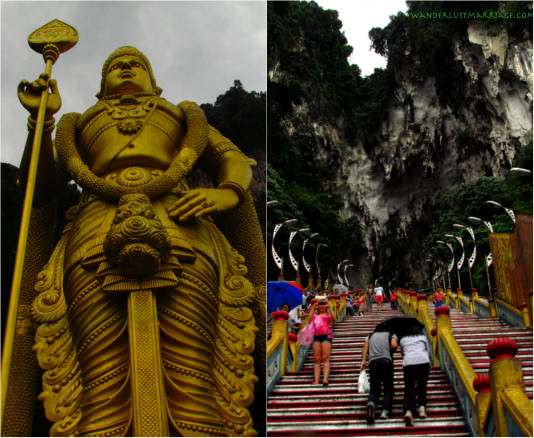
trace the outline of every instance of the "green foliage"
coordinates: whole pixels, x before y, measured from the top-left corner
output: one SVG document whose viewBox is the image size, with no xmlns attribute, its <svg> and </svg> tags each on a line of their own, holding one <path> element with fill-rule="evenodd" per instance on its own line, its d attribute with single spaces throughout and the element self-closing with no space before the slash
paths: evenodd
<svg viewBox="0 0 534 438">
<path fill-rule="evenodd" d="M 441 194 L 430 215 L 429 230 L 424 243 L 426 252 L 448 263 L 450 259 L 450 251 L 445 247 L 436 244 L 437 240 L 444 240 L 444 234 L 452 234 L 461 236 L 467 246 L 466 251 L 469 255 L 472 250 L 471 239 L 467 232 L 461 232 L 453 228 L 453 224 L 469 225 L 474 229 L 477 243 L 477 261 L 473 271 L 473 281 L 475 286 L 483 295 L 487 295 L 487 279 L 484 264 L 484 258 L 490 251 L 487 230 L 483 224 L 467 222 L 467 217 L 474 216 L 489 221 L 493 226 L 494 232 L 512 232 L 514 227 L 512 220 L 503 209 L 485 204 L 489 199 L 512 209 L 517 214 L 532 215 L 532 182 L 530 177 L 522 177 L 509 174 L 505 178 L 491 177 L 484 177 L 473 183 L 464 184 L 452 191 Z M 532 170 L 532 142 L 521 149 L 514 163 L 514 167 L 521 167 Z M 463 279 L 462 284 L 467 284 Z"/>
<path fill-rule="evenodd" d="M 269 35 L 268 70 L 283 71 L 284 76 L 277 79 L 276 84 L 269 83 L 269 96 L 282 114 L 291 108 L 290 104 L 304 100 L 313 102 L 312 110 L 319 117 L 325 113 L 350 113 L 356 91 L 356 79 L 360 77 L 360 68 L 349 65 L 347 59 L 353 50 L 341 31 L 342 24 L 335 10 L 324 10 L 313 2 L 268 2 Z"/>
<path fill-rule="evenodd" d="M 251 189 L 262 230 L 265 230 L 265 203 L 266 197 L 264 180 L 266 157 L 265 147 L 266 131 L 265 121 L 266 111 L 266 93 L 250 92 L 246 91 L 239 80 L 235 80 L 233 86 L 217 98 L 215 104 L 202 104 L 201 106 L 207 116 L 209 123 L 220 131 L 234 143 L 248 156 L 256 160 L 258 165 L 254 170 L 255 183 L 251 187 Z M 195 181 L 203 177 L 196 172 L 191 178 Z"/>
<path fill-rule="evenodd" d="M 274 225 L 289 219 L 297 219 L 298 223 L 293 226 L 286 227 L 276 242 L 276 249 L 279 254 L 287 254 L 287 235 L 289 231 L 307 227 L 311 228 L 311 233 L 320 233 L 319 239 L 310 242 L 310 247 L 314 248 L 319 241 L 324 243 L 328 242 L 328 247 L 321 251 L 321 267 L 326 270 L 330 261 L 335 264 L 341 254 L 349 254 L 361 248 L 361 232 L 355 218 L 351 218 L 345 221 L 341 220 L 338 214 L 338 209 L 342 206 L 339 198 L 324 190 L 316 190 L 312 187 L 301 184 L 295 181 L 287 180 L 269 164 L 267 169 L 268 175 L 268 187 L 269 199 L 278 201 L 281 205 L 269 208 L 267 229 L 268 233 L 268 242 L 271 242 Z M 276 279 L 277 271 L 270 258 L 268 279 Z M 317 180 L 310 174 L 308 183 Z M 298 250 L 292 249 L 295 253 L 300 254 Z M 286 261 L 286 268 L 291 272 Z M 314 260 L 307 255 L 309 261 Z M 311 186 L 319 186 L 312 183 Z M 322 273 L 326 277 L 326 271 Z"/>
<path fill-rule="evenodd" d="M 451 42 L 455 39 L 465 39 L 467 34 L 467 24 L 471 21 L 466 18 L 420 18 L 433 13 L 457 14 L 462 12 L 480 14 L 495 12 L 505 12 L 510 13 L 532 11 L 532 2 L 485 2 L 469 1 L 462 2 L 448 1 L 409 1 L 407 14 L 399 13 L 391 18 L 390 24 L 383 28 L 373 28 L 369 33 L 374 51 L 388 58 L 388 70 L 396 70 L 403 65 L 414 64 L 415 76 L 422 80 L 431 77 L 435 78 L 439 97 L 442 104 L 457 104 L 465 95 L 462 85 L 462 67 L 455 57 Z M 521 33 L 526 32 L 532 37 L 532 19 L 488 19 L 476 20 L 496 32 L 503 28 L 518 37 L 525 38 Z"/>
<path fill-rule="evenodd" d="M 265 122 L 265 112 L 266 98 L 265 93 L 251 92 L 246 91 L 239 80 L 235 80 L 233 86 L 217 98 L 215 104 L 201 104 L 202 108 L 205 112 L 210 124 L 217 128 L 224 135 L 229 138 L 246 154 L 258 160 L 265 161 L 265 137 L 266 133 Z"/>
<path fill-rule="evenodd" d="M 343 253 L 347 256 L 362 249 L 361 232 L 354 217 L 343 221 L 338 213 L 342 206 L 340 198 L 336 193 L 334 177 L 336 172 L 329 164 L 317 158 L 324 145 L 312 131 L 298 130 L 289 134 L 278 122 L 293 110 L 292 106 L 306 102 L 312 119 L 326 119 L 335 125 L 339 116 L 347 120 L 345 134 L 351 137 L 356 136 L 374 138 L 386 100 L 390 98 L 392 86 L 390 74 L 380 69 L 368 78 L 362 78 L 359 67 L 348 63 L 347 58 L 352 51 L 340 29 L 342 25 L 335 10 L 322 10 L 315 2 L 268 2 L 268 18 L 269 40 L 268 63 L 270 71 L 282 73 L 274 81 L 268 81 L 268 152 L 268 189 L 269 199 L 279 201 L 282 206 L 269 209 L 267 231 L 271 234 L 274 224 L 289 219 L 296 218 L 300 221 L 293 229 L 308 227 L 314 232 L 318 232 L 323 243 L 328 242 L 329 247 L 320 252 L 326 263 L 322 266 L 328 271 L 328 260 L 336 261 Z M 288 247 L 283 237 L 275 243 L 279 253 L 286 253 Z M 276 271 L 271 262 L 269 269 L 269 278 L 276 277 Z"/>
<path fill-rule="evenodd" d="M 526 1 L 519 4 L 492 2 L 409 2 L 408 14 L 398 13 L 384 29 L 375 28 L 369 31 L 373 46 L 377 52 L 388 57 L 388 66 L 363 79 L 360 69 L 346 60 L 352 49 L 341 32 L 341 24 L 336 11 L 324 11 L 314 2 L 293 1 L 289 2 L 268 2 L 268 65 L 270 74 L 268 84 L 268 177 L 269 199 L 281 202 L 282 206 L 269 209 L 268 232 L 272 232 L 273 224 L 291 218 L 300 219 L 296 228 L 308 226 L 331 244 L 329 257 L 339 260 L 362 249 L 360 231 L 353 218 L 349 221 L 341 220 L 338 213 L 342 207 L 334 178 L 336 172 L 331 163 L 340 161 L 338 148 L 323 144 L 324 139 L 316 137 L 312 128 L 300 125 L 299 117 L 338 127 L 340 137 L 361 140 L 368 151 L 378 144 L 385 108 L 392 103 L 396 81 L 404 70 L 421 82 L 434 77 L 441 104 L 456 108 L 465 102 L 463 66 L 455 58 L 452 42 L 456 39 L 466 40 L 468 19 L 412 19 L 409 13 L 441 11 L 445 12 L 498 10 L 531 10 Z M 426 250 L 430 251 L 442 234 L 452 232 L 452 223 L 465 223 L 467 216 L 489 215 L 497 230 L 510 228 L 509 219 L 501 212 L 484 205 L 485 200 L 492 199 L 521 212 L 532 211 L 532 188 L 510 175 L 507 179 L 487 178 L 443 195 L 427 218 L 426 214 L 418 225 L 418 232 L 428 233 Z M 392 232 L 383 238 L 377 251 L 377 264 L 388 267 L 392 260 L 400 266 L 408 241 L 396 238 L 394 217 L 389 225 Z M 481 146 L 467 129 L 458 139 L 468 155 L 477 153 Z M 523 32 L 530 27 L 525 20 L 487 20 L 487 26 L 518 24 Z M 479 255 L 487 249 L 487 238 L 481 237 Z M 485 271 L 477 266 L 473 275 L 485 278 Z M 277 239 L 277 247 L 285 252 L 284 238 Z M 300 114 L 294 111 L 295 105 L 302 105 Z M 329 157 L 322 159 L 325 149 Z M 446 247 L 442 257 L 448 257 Z M 270 266 L 269 277 L 274 272 Z"/>
<path fill-rule="evenodd" d="M 375 146 L 378 139 L 377 135 L 387 106 L 390 101 L 393 94 L 394 84 L 394 76 L 392 70 L 375 69 L 373 74 L 365 78 L 357 77 L 356 82 L 356 87 L 353 99 L 358 103 L 352 106 L 351 115 L 355 125 L 361 137 L 365 139 L 366 147 Z"/>
</svg>

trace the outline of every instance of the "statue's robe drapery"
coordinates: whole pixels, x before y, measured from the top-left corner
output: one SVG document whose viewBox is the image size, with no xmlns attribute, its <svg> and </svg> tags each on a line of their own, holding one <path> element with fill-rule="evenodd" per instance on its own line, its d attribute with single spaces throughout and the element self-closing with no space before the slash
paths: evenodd
<svg viewBox="0 0 534 438">
<path fill-rule="evenodd" d="M 40 365 L 44 370 L 42 400 L 49 420 L 54 423 L 50 434 L 114 436 L 132 434 L 131 392 L 143 387 L 132 389 L 128 332 L 127 295 L 150 289 L 156 297 L 161 349 L 161 360 L 171 434 L 188 435 L 251 435 L 254 431 L 248 407 L 253 400 L 256 378 L 252 356 L 257 329 L 255 319 L 264 317 L 264 249 L 257 219 L 249 192 L 242 199 L 234 222 L 231 211 L 222 217 L 228 239 L 209 217 L 196 219 L 179 225 L 168 216 L 167 210 L 188 188 L 183 174 L 171 188 L 155 195 L 141 193 L 144 187 L 166 174 L 159 164 L 165 162 L 167 150 L 158 147 L 172 142 L 177 157 L 188 138 L 166 101 L 156 97 L 140 118 L 128 114 L 124 117 L 109 104 L 100 103 L 81 116 L 74 114 L 66 115 L 57 127 L 56 148 L 67 169 L 72 173 L 72 163 L 88 162 L 100 182 L 105 180 L 127 189 L 128 194 L 117 199 L 106 199 L 107 193 L 95 194 L 92 173 L 82 170 L 72 177 L 84 188 L 80 203 L 69 212 L 69 221 L 48 263 L 39 275 L 36 289 L 39 293 L 34 302 L 32 314 L 38 325 L 34 349 Z M 128 260 L 120 266 L 120 257 L 114 258 L 114 241 L 130 238 L 134 252 L 148 241 L 157 267 L 140 276 L 128 271 Z M 210 126 L 206 145 L 196 162 L 210 172 L 216 171 L 218 159 L 227 151 L 239 151 L 230 141 Z M 149 160 L 137 164 L 136 148 L 127 146 L 135 141 L 143 147 L 147 141 L 153 152 Z M 123 130 L 125 141 L 123 145 L 107 145 L 106 135 L 114 129 Z M 74 158 L 68 142 L 75 142 L 77 150 Z M 229 240 L 245 253 L 247 260 L 231 245 Z M 247 269 L 248 262 L 253 266 L 251 273 Z"/>
</svg>

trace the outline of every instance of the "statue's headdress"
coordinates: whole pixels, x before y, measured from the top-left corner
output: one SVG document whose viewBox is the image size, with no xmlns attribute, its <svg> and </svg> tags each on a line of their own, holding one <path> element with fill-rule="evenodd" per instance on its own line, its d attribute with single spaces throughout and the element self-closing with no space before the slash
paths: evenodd
<svg viewBox="0 0 534 438">
<path fill-rule="evenodd" d="M 139 50 L 132 46 L 122 46 L 111 53 L 104 63 L 102 70 L 101 88 L 99 92 L 96 96 L 99 99 L 104 97 L 104 89 L 105 79 L 110 64 L 115 58 L 126 55 L 135 56 L 141 59 L 145 65 L 149 74 L 154 92 L 158 95 L 162 94 L 162 89 L 156 85 L 156 81 L 154 75 L 152 71 L 151 65 L 147 57 Z"/>
</svg>

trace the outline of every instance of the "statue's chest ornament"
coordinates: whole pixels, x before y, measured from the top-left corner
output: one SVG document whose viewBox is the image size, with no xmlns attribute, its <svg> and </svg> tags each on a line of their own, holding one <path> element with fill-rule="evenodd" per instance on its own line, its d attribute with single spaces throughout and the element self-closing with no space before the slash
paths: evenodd
<svg viewBox="0 0 534 438">
<path fill-rule="evenodd" d="M 149 99 L 144 103 L 140 103 L 134 96 L 123 96 L 119 102 L 108 109 L 108 114 L 113 120 L 117 121 L 117 129 L 124 134 L 135 134 L 142 128 L 147 118 L 152 112 L 155 107 L 155 99 Z"/>
</svg>

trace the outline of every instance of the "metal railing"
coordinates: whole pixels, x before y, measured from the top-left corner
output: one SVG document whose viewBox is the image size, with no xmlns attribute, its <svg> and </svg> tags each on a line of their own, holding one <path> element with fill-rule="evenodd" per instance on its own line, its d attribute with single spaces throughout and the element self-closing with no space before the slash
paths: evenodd
<svg viewBox="0 0 534 438">
<path fill-rule="evenodd" d="M 517 351 L 517 346 L 513 340 L 505 339 L 497 339 L 488 345 L 487 350 L 492 360 L 489 375 L 477 376 L 454 336 L 451 329 L 448 306 L 442 306 L 436 309 L 436 330 L 429 314 L 426 299 L 419 297 L 419 304 L 415 306 L 414 301 L 418 298 L 415 292 L 398 288 L 400 309 L 407 315 L 414 316 L 423 323 L 433 349 L 434 365 L 438 364 L 444 370 L 459 401 L 467 425 L 473 436 L 533 436 L 533 404 L 526 394 L 519 360 L 513 357 Z M 461 301 L 470 303 L 470 313 L 476 312 L 477 303 L 486 308 L 490 308 L 476 295 L 470 299 L 460 296 Z M 522 309 L 523 314 L 529 310 Z"/>
<path fill-rule="evenodd" d="M 288 334 L 288 328 L 287 321 L 289 316 L 287 312 L 279 311 L 272 314 L 274 320 L 272 328 L 272 334 L 267 344 L 267 368 L 266 372 L 267 388 L 267 396 L 272 391 L 279 379 L 285 375 L 289 371 L 293 372 L 300 371 L 309 353 L 311 345 L 305 346 L 300 344 L 296 338 Z M 347 311 L 346 305 L 347 301 L 347 294 L 343 294 L 339 296 L 331 295 L 328 298 L 329 304 L 336 319 L 334 323 L 341 322 L 345 319 Z M 300 328 L 300 331 L 311 321 L 311 314 L 307 314 Z"/>
</svg>

